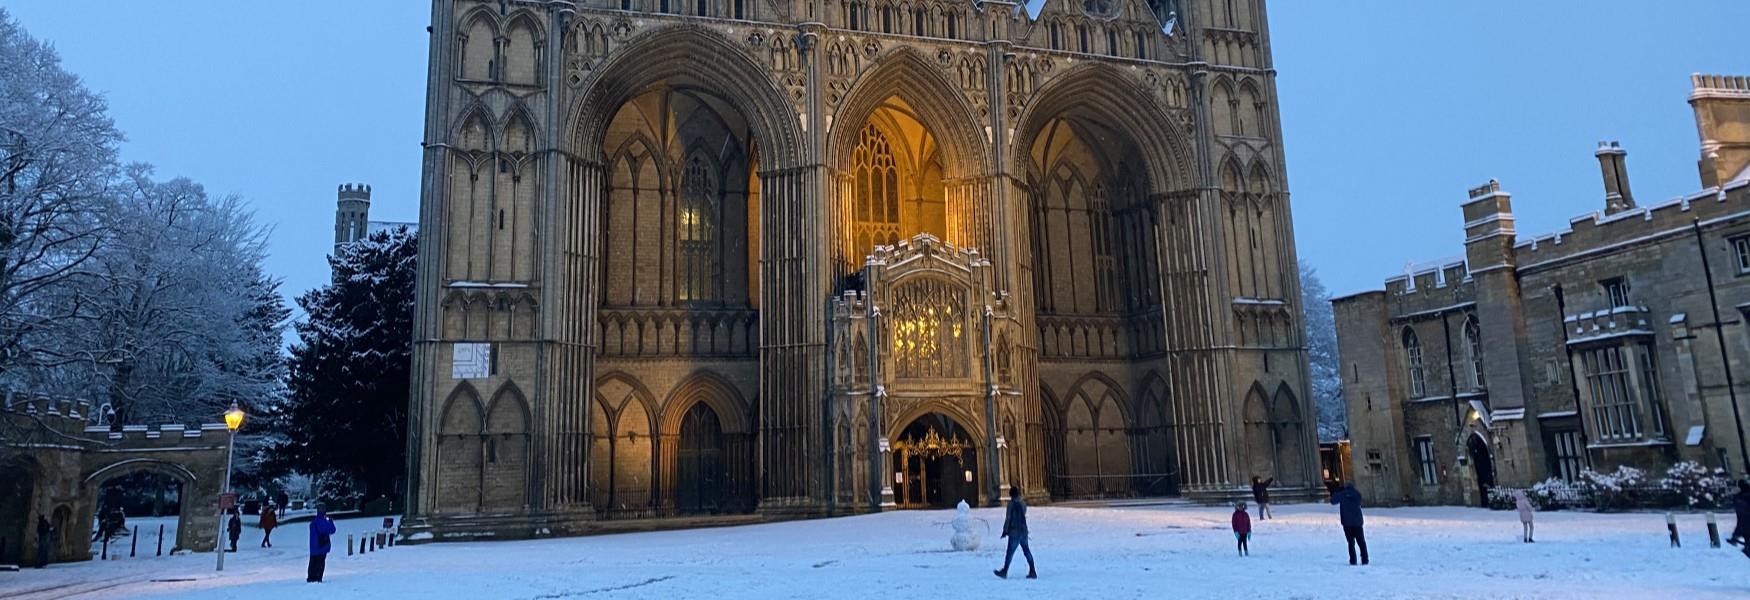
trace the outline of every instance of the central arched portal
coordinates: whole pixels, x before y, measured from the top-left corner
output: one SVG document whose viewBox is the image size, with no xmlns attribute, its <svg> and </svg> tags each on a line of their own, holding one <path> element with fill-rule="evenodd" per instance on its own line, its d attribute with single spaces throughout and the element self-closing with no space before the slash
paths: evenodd
<svg viewBox="0 0 1750 600">
<path fill-rule="evenodd" d="M 918 418 L 907 426 L 893 445 L 893 455 L 895 478 L 895 501 L 899 508 L 948 508 L 965 499 L 971 505 L 979 504 L 977 456 L 978 449 L 969 432 L 952 418 L 941 413 L 929 413 Z"/>
</svg>

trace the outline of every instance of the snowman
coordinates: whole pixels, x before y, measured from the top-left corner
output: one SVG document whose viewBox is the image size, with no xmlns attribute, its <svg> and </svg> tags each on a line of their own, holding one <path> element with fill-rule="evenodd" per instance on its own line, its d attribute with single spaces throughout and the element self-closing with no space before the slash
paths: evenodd
<svg viewBox="0 0 1750 600">
<path fill-rule="evenodd" d="M 972 528 L 970 522 L 969 505 L 962 499 L 956 506 L 956 513 L 951 525 L 954 531 L 951 540 L 951 547 L 957 551 L 972 551 L 977 549 L 980 544 L 979 536 Z"/>
</svg>

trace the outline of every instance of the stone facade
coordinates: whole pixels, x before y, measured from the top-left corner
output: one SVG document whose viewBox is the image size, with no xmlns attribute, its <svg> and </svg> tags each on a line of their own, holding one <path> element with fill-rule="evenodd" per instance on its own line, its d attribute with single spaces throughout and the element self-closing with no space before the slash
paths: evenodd
<svg viewBox="0 0 1750 600">
<path fill-rule="evenodd" d="M 224 424 L 129 426 L 89 425 L 90 403 L 7 393 L 0 405 L 0 541 L 0 564 L 35 564 L 38 547 L 36 524 L 39 516 L 47 517 L 58 531 L 51 555 L 53 562 L 91 560 L 92 527 L 102 485 L 116 478 L 144 471 L 165 475 L 181 483 L 181 508 L 174 550 L 212 551 L 217 543 L 219 504 L 230 436 Z"/>
<path fill-rule="evenodd" d="M 434 1 L 424 169 L 407 531 L 453 537 L 553 535 L 589 530 L 591 520 L 747 512 L 807 516 L 948 503 L 953 495 L 988 504 L 1016 484 L 1032 498 L 1178 493 L 1220 497 L 1240 493 L 1251 474 L 1274 475 L 1289 491 L 1314 487 L 1315 445 L 1274 80 L 1262 1 L 1047 2 L 1036 16 L 1005 0 L 791 2 L 691 0 Z"/>
<path fill-rule="evenodd" d="M 1629 183 L 1626 153 L 1616 142 L 1601 143 L 1595 153 L 1604 183 L 1603 210 L 1573 219 L 1568 231 L 1525 239 L 1516 235 L 1510 195 L 1495 181 L 1471 190 L 1461 210 L 1467 240 L 1464 257 L 1413 268 L 1385 282 L 1385 289 L 1334 299 L 1357 485 L 1373 503 L 1478 504 L 1490 485 L 1524 486 L 1551 477 L 1573 478 L 1586 468 L 1609 473 L 1621 464 L 1657 472 L 1678 461 L 1695 461 L 1741 474 L 1745 469 L 1743 404 L 1750 396 L 1743 374 L 1750 351 L 1750 200 L 1750 78 L 1696 75 L 1691 99 L 1702 143 L 1700 169 L 1704 190 L 1652 206 L 1638 206 Z"/>
</svg>

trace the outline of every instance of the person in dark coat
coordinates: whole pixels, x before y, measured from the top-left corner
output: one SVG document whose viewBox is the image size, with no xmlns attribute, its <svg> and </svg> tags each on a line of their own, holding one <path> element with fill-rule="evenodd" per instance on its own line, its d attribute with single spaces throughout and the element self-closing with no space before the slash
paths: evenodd
<svg viewBox="0 0 1750 600">
<path fill-rule="evenodd" d="M 46 567 L 50 560 L 55 538 L 55 528 L 45 516 L 40 515 L 36 525 L 37 539 L 37 562 L 36 567 L 40 569 Z"/>
<path fill-rule="evenodd" d="M 1728 541 L 1734 545 L 1742 546 L 1744 555 L 1750 558 L 1750 481 L 1740 480 L 1738 484 L 1738 492 L 1732 503 L 1736 519 L 1736 523 L 1732 534 Z"/>
<path fill-rule="evenodd" d="M 1369 564 L 1368 552 L 1363 527 L 1364 522 L 1361 507 L 1361 496 L 1351 481 L 1332 496 L 1329 503 L 1340 507 L 1340 522 L 1343 527 L 1349 553 L 1349 564 L 1356 565 L 1357 558 L 1356 551 L 1359 545 L 1359 557 L 1361 566 Z"/>
<path fill-rule="evenodd" d="M 227 532 L 230 545 L 229 552 L 236 552 L 238 542 L 242 532 L 242 523 L 240 517 L 240 513 L 234 508 L 227 524 Z"/>
<path fill-rule="evenodd" d="M 1235 505 L 1235 510 L 1232 516 L 1232 528 L 1236 538 L 1238 552 L 1242 556 L 1249 556 L 1249 549 L 1248 544 L 1251 531 L 1250 517 L 1246 510 L 1246 505 L 1243 501 Z"/>
<path fill-rule="evenodd" d="M 331 538 L 337 531 L 336 525 L 327 515 L 325 509 L 318 508 L 316 515 L 309 524 L 309 541 L 310 555 L 306 582 L 317 583 L 323 582 L 326 558 L 331 550 Z"/>
<path fill-rule="evenodd" d="M 264 531 L 264 536 L 260 547 L 268 548 L 272 547 L 271 540 L 271 534 L 274 528 L 277 527 L 277 513 L 274 505 L 268 505 L 262 511 L 259 517 L 258 526 Z"/>
<path fill-rule="evenodd" d="M 1253 476 L 1251 482 L 1252 491 L 1254 500 L 1258 505 L 1258 519 L 1265 520 L 1271 517 L 1269 506 L 1270 499 L 1268 489 L 1273 484 L 1274 478 L 1263 479 L 1258 476 Z"/>
<path fill-rule="evenodd" d="M 1029 531 L 1026 519 L 1026 505 L 1021 499 L 1019 486 L 1010 487 L 1010 497 L 1001 537 L 1006 537 L 1008 542 L 1004 565 L 1001 569 L 993 571 L 998 577 L 1006 578 L 1017 546 L 1021 549 L 1029 565 L 1028 579 L 1037 579 L 1034 561 L 1028 543 Z"/>
</svg>

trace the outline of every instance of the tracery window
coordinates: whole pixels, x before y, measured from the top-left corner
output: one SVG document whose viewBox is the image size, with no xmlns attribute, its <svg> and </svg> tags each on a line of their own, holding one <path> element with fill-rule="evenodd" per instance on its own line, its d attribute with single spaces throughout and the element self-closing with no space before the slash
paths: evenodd
<svg viewBox="0 0 1750 600">
<path fill-rule="evenodd" d="M 1480 329 L 1475 317 L 1468 317 L 1464 325 L 1464 337 L 1468 354 L 1467 358 L 1471 372 L 1473 386 L 1480 389 L 1486 386 L 1483 364 L 1483 352 L 1480 340 Z"/>
<path fill-rule="evenodd" d="M 687 161 L 682 187 L 682 200 L 677 221 L 681 266 L 676 276 L 678 299 L 682 301 L 702 301 L 715 300 L 717 296 L 715 288 L 717 261 L 715 228 L 717 223 L 717 186 L 709 164 L 703 157 L 695 155 Z"/>
<path fill-rule="evenodd" d="M 896 286 L 890 308 L 891 319 L 889 327 L 895 375 L 902 378 L 949 378 L 966 376 L 967 366 L 966 297 L 962 290 L 946 282 L 933 279 L 922 279 Z"/>
<path fill-rule="evenodd" d="M 1413 329 L 1406 326 L 1402 332 L 1402 342 L 1406 355 L 1406 363 L 1411 390 L 1411 398 L 1420 398 L 1426 396 L 1426 388 L 1422 349 L 1418 337 Z"/>
<path fill-rule="evenodd" d="M 853 154 L 855 213 L 857 252 L 866 252 L 878 245 L 893 245 L 899 240 L 899 184 L 897 167 L 887 138 L 872 124 L 863 129 L 860 140 Z"/>
</svg>

